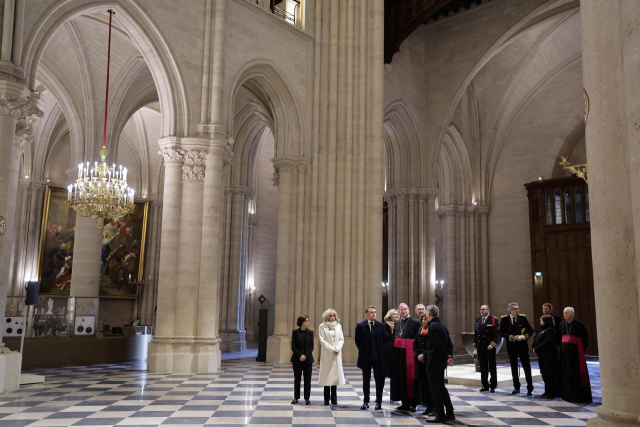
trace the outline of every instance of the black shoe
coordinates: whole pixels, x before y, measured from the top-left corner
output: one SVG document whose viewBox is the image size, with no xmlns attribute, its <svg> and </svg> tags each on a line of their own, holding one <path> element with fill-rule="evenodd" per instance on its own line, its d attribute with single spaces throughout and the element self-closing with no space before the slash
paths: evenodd
<svg viewBox="0 0 640 427">
<path fill-rule="evenodd" d="M 520 390 L 518 389 L 514 389 L 511 393 L 512 395 L 519 394 L 520 392 Z"/>
<path fill-rule="evenodd" d="M 375 408 L 375 410 L 380 410 L 382 409 L 381 404 L 382 403 L 376 403 Z"/>
<path fill-rule="evenodd" d="M 402 405 L 398 407 L 397 406 L 397 410 L 402 411 L 406 411 L 410 410 L 410 406 L 408 405 L 404 405 L 404 404 Z"/>
<path fill-rule="evenodd" d="M 411 412 L 416 412 L 416 406 L 413 406 L 413 405 L 409 407 L 408 411 Z"/>
<path fill-rule="evenodd" d="M 489 388 L 483 386 L 479 391 L 480 392 L 485 392 L 489 391 Z"/>
<path fill-rule="evenodd" d="M 532 396 L 533 394 L 533 390 L 528 390 L 526 396 Z"/>
<path fill-rule="evenodd" d="M 448 414 L 447 414 L 445 418 L 447 422 L 448 421 L 455 421 L 456 419 L 455 415 L 452 413 Z"/>
<path fill-rule="evenodd" d="M 447 419 L 446 417 L 442 417 L 437 416 L 429 418 L 428 419 L 427 417 L 426 422 L 433 423 L 444 423 L 448 420 Z"/>
<path fill-rule="evenodd" d="M 435 412 L 435 410 L 433 408 L 427 407 L 423 413 L 421 414 L 423 415 L 432 417 L 436 415 Z"/>
<path fill-rule="evenodd" d="M 329 406 L 329 401 L 324 401 L 324 405 L 327 406 Z"/>
<path fill-rule="evenodd" d="M 298 404 L 298 399 L 293 399 L 291 402 L 291 404 L 296 405 L 294 404 Z"/>
<path fill-rule="evenodd" d="M 336 406 L 338 405 L 337 400 L 332 400 L 331 403 L 331 405 Z"/>
<path fill-rule="evenodd" d="M 366 410 L 369 409 L 369 404 L 368 402 L 364 402 L 360 409 L 362 410 Z"/>
<path fill-rule="evenodd" d="M 488 391 L 490 391 L 490 393 L 495 393 L 495 388 L 492 388 Z"/>
<path fill-rule="evenodd" d="M 310 401 L 309 400 L 305 400 L 305 404 L 308 405 L 310 405 Z"/>
</svg>

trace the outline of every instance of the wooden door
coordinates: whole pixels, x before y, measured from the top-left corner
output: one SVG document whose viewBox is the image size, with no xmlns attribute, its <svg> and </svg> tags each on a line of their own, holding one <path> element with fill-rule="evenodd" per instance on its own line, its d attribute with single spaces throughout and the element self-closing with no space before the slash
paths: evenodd
<svg viewBox="0 0 640 427">
<path fill-rule="evenodd" d="M 576 312 L 576 319 L 585 324 L 589 335 L 589 344 L 587 354 L 598 355 L 592 262 L 588 192 L 588 187 L 584 181 L 578 178 L 566 178 L 533 182 L 525 185 L 529 198 L 532 264 L 532 279 L 534 290 L 534 307 L 536 321 L 542 314 L 542 303 L 549 302 L 554 306 L 554 314 L 562 316 L 563 307 L 572 306 Z"/>
</svg>

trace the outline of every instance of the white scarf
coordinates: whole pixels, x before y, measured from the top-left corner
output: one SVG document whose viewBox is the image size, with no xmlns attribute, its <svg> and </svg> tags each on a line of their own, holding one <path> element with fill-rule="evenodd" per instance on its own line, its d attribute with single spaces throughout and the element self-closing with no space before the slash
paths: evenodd
<svg viewBox="0 0 640 427">
<path fill-rule="evenodd" d="M 338 321 L 333 321 L 335 322 L 325 322 L 325 324 L 330 330 L 334 330 L 336 328 L 337 322 Z"/>
</svg>

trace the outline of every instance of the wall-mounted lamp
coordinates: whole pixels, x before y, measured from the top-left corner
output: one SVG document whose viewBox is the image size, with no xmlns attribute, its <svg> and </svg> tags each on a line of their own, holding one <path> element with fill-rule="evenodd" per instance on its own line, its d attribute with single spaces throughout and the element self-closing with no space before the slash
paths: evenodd
<svg viewBox="0 0 640 427">
<path fill-rule="evenodd" d="M 475 201 L 474 200 L 473 205 L 477 205 L 476 206 L 479 204 L 477 203 L 479 202 Z"/>
<path fill-rule="evenodd" d="M 142 195 L 143 198 L 147 198 L 147 195 L 145 194 Z"/>
<path fill-rule="evenodd" d="M 543 178 L 545 177 L 541 176 L 538 178 L 540 182 L 541 181 L 545 179 Z"/>
<path fill-rule="evenodd" d="M 388 282 L 381 282 L 382 286 L 383 292 L 388 292 Z"/>
<path fill-rule="evenodd" d="M 50 179 L 47 178 L 46 181 L 47 183 L 50 182 Z"/>
<path fill-rule="evenodd" d="M 542 272 L 535 272 L 535 276 L 538 277 L 542 277 Z"/>
<path fill-rule="evenodd" d="M 442 293 L 445 281 L 443 280 L 439 280 L 441 281 L 436 281 L 435 286 L 435 305 L 438 306 L 443 300 L 443 296 L 440 294 Z"/>
</svg>

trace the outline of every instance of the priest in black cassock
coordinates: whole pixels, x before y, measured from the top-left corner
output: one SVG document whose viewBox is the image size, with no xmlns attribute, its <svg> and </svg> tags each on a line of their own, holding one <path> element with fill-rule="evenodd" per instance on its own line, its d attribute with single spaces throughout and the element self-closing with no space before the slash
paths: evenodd
<svg viewBox="0 0 640 427">
<path fill-rule="evenodd" d="M 560 331 L 562 338 L 560 357 L 558 365 L 558 382 L 559 388 L 558 393 L 561 398 L 566 401 L 576 403 L 592 403 L 592 396 L 589 375 L 586 362 L 585 351 L 588 346 L 588 335 L 585 325 L 575 320 L 575 310 L 571 307 L 565 307 L 563 314 L 565 319 L 560 326 Z"/>
<path fill-rule="evenodd" d="M 408 305 L 404 303 L 400 303 L 398 310 L 400 317 L 396 322 L 394 326 L 394 342 L 393 357 L 391 371 L 391 401 L 402 401 L 402 405 L 396 409 L 414 412 L 417 404 L 415 397 L 414 385 L 415 365 L 415 356 L 413 348 L 414 341 L 420 330 L 421 326 L 420 321 L 411 318 Z"/>
</svg>

